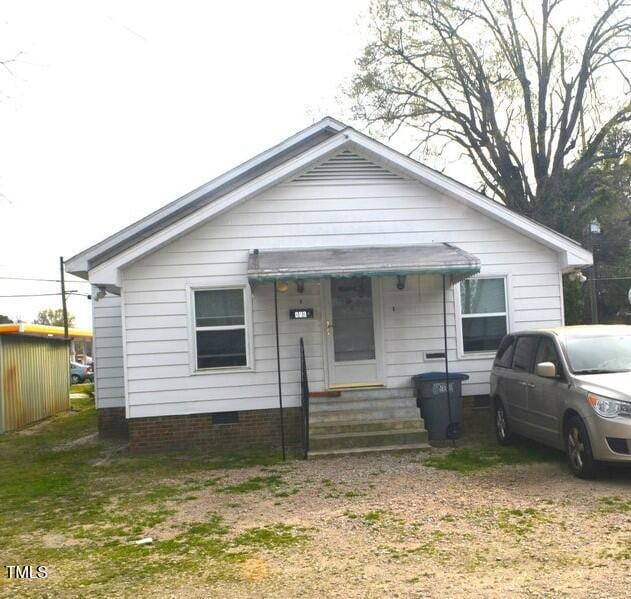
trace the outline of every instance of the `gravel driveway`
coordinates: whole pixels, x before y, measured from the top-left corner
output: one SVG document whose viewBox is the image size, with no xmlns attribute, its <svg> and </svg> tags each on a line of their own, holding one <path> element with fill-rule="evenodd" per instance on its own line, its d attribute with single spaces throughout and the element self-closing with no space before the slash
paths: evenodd
<svg viewBox="0 0 631 599">
<path fill-rule="evenodd" d="M 609 471 L 599 481 L 589 482 L 573 479 L 562 461 L 496 467 L 468 475 L 423 466 L 428 454 L 370 455 L 291 462 L 278 466 L 227 471 L 194 500 L 179 503 L 175 515 L 149 533 L 167 539 L 181 523 L 199 521 L 210 513 L 219 514 L 235 534 L 253 528 L 283 531 L 289 542 L 263 543 L 257 553 L 237 565 L 228 576 L 167 578 L 161 582 L 161 595 L 185 597 L 628 597 L 631 556 L 631 471 L 625 470 Z"/>
<path fill-rule="evenodd" d="M 429 452 L 360 455 L 279 462 L 277 454 L 216 456 L 192 452 L 145 456 L 127 455 L 123 446 L 101 442 L 96 436 L 94 407 L 87 401 L 75 410 L 27 433 L 9 434 L 0 439 L 0 565 L 46 565 L 49 575 L 46 579 L 13 579 L 0 572 L 0 597 L 90 597 L 173 598 L 416 597 L 630 597 L 631 552 L 631 469 L 610 469 L 598 481 L 582 481 L 570 476 L 561 454 L 526 442 L 502 449 L 489 438 L 486 411 L 458 449 L 433 449 Z"/>
</svg>

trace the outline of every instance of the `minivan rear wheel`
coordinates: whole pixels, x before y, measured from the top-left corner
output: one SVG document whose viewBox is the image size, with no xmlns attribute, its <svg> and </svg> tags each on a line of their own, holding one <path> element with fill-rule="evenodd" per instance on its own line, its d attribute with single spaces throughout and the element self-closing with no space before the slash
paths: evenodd
<svg viewBox="0 0 631 599">
<path fill-rule="evenodd" d="M 568 462 L 573 474 L 580 478 L 587 479 L 594 478 L 598 472 L 598 464 L 594 458 L 587 430 L 583 422 L 580 417 L 574 415 L 570 417 L 566 426 L 565 441 L 568 458 Z"/>
<path fill-rule="evenodd" d="M 513 432 L 511 431 L 505 409 L 501 400 L 496 400 L 494 410 L 494 424 L 497 441 L 503 445 L 511 444 L 514 440 L 515 436 Z"/>
</svg>

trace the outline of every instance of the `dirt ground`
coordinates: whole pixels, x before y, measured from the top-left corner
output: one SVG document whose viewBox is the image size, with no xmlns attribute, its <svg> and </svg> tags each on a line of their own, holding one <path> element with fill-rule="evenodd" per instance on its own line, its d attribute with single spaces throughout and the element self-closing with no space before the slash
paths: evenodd
<svg viewBox="0 0 631 599">
<path fill-rule="evenodd" d="M 410 454 L 334 458 L 295 463 L 272 469 L 282 477 L 282 487 L 296 493 L 280 499 L 268 490 L 240 494 L 236 504 L 234 495 L 211 491 L 180 507 L 175 518 L 185 521 L 196 520 L 209 510 L 223 515 L 238 530 L 280 523 L 304 529 L 305 541 L 279 550 L 264 550 L 241 564 L 240 578 L 213 584 L 211 596 L 230 597 L 629 597 L 629 568 L 631 564 L 631 472 L 611 471 L 596 483 L 573 479 L 562 462 L 500 467 L 468 476 L 423 466 L 424 457 Z M 208 597 L 211 589 L 187 578 L 163 582 L 164 597 Z M 261 471 L 231 473 L 221 484 L 236 484 Z M 170 533 L 163 525 L 151 532 L 159 537 Z"/>
<path fill-rule="evenodd" d="M 522 443 L 508 452 L 482 438 L 465 439 L 462 448 L 393 454 L 373 454 L 281 462 L 273 459 L 217 460 L 205 455 L 128 456 L 123 447 L 104 444 L 95 437 L 93 406 L 87 404 L 75 413 L 23 435 L 5 436 L 0 441 L 0 597 L 216 597 L 221 598 L 376 597 L 631 597 L 631 469 L 608 468 L 597 481 L 582 481 L 571 476 L 561 454 Z M 49 577 L 41 580 L 9 580 L 3 569 L 7 564 L 47 565 Z M 141 546 L 134 542 L 148 536 L 152 541 Z"/>
</svg>

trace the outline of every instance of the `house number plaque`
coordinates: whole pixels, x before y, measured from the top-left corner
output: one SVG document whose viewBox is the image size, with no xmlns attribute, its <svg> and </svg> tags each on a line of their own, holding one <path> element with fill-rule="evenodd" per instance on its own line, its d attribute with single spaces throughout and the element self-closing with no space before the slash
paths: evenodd
<svg viewBox="0 0 631 599">
<path fill-rule="evenodd" d="M 299 309 L 290 309 L 289 314 L 290 312 L 290 319 L 302 320 L 305 319 L 313 319 L 314 315 L 314 308 L 301 308 Z"/>
</svg>

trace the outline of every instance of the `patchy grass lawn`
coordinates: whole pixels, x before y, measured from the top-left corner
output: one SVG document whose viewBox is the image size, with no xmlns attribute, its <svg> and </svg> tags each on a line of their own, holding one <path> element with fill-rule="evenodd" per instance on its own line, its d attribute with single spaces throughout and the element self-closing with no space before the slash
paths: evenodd
<svg viewBox="0 0 631 599">
<path fill-rule="evenodd" d="M 630 520 L 631 492 L 629 471 L 617 472 L 596 483 L 580 482 L 569 475 L 558 454 L 529 443 L 503 449 L 486 443 L 426 454 L 369 455 L 282 463 L 276 455 L 211 457 L 201 454 L 130 456 L 119 446 L 100 442 L 95 435 L 95 411 L 89 399 L 75 400 L 73 411 L 42 425 L 0 437 L 0 596 L 110 597 L 119 596 L 158 597 L 344 596 L 349 597 L 413 596 L 591 596 L 604 592 L 610 597 L 626 596 L 631 552 Z M 50 578 L 44 580 L 7 580 L 6 565 L 47 565 Z M 152 536 L 152 543 L 138 545 L 134 541 Z"/>
<path fill-rule="evenodd" d="M 524 440 L 517 445 L 503 446 L 488 443 L 478 444 L 471 447 L 464 447 L 458 448 L 444 455 L 431 456 L 425 463 L 425 465 L 444 470 L 450 470 L 465 474 L 473 473 L 500 465 L 511 465 L 532 464 L 542 462 L 562 461 L 563 457 L 561 453 L 528 441 Z"/>
<path fill-rule="evenodd" d="M 204 478 L 207 473 L 278 463 L 277 456 L 216 457 L 182 455 L 133 457 L 117 453 L 117 448 L 102 444 L 94 437 L 95 413 L 91 400 L 75 400 L 73 413 L 62 415 L 31 435 L 28 430 L 0 437 L 0 550 L 3 567 L 10 564 L 49 565 L 51 588 L 82 594 L 81 589 L 90 589 L 90 595 L 110 595 L 107 584 L 129 576 L 133 586 L 152 576 L 170 570 L 174 572 L 195 572 L 209 567 L 203 560 L 210 560 L 215 577 L 228 576 L 234 564 L 248 557 L 248 535 L 231 538 L 231 529 L 220 515 L 209 512 L 200 522 L 175 524 L 169 540 L 157 540 L 150 545 L 138 546 L 132 543 L 174 514 L 174 504 L 194 500 L 198 491 L 216 484 L 220 478 Z M 24 583 L 8 583 L 4 570 L 0 575 L 0 592 L 12 593 L 23 588 Z M 276 534 L 286 545 L 290 529 L 263 530 L 263 535 L 271 544 Z M 252 482 L 221 489 L 239 493 L 259 488 Z M 261 530 L 253 528 L 251 545 L 260 545 Z"/>
<path fill-rule="evenodd" d="M 71 385 L 70 390 L 71 395 L 76 394 L 83 394 L 92 395 L 94 392 L 94 383 L 90 382 L 83 383 L 75 384 Z"/>
</svg>

